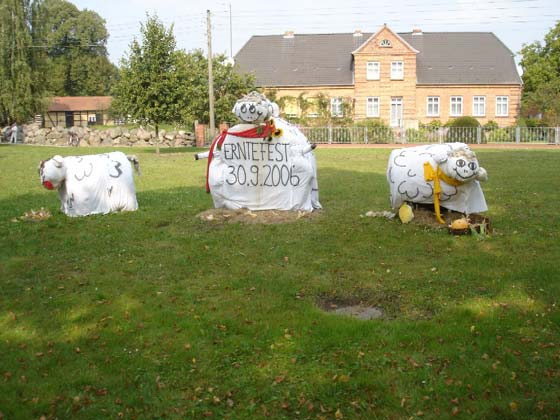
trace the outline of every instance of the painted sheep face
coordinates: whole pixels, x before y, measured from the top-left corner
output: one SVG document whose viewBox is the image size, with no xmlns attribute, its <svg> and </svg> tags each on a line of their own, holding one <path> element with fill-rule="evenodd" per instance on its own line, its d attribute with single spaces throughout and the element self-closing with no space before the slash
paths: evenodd
<svg viewBox="0 0 560 420">
<path fill-rule="evenodd" d="M 42 185 L 46 188 L 50 190 L 58 189 L 65 180 L 65 174 L 66 170 L 64 166 L 64 159 L 58 155 L 46 161 L 41 161 L 39 168 L 39 174 Z"/>
<path fill-rule="evenodd" d="M 477 178 L 479 174 L 480 168 L 478 161 L 473 152 L 463 153 L 453 153 L 449 155 L 444 167 L 444 172 L 449 176 L 461 182 L 467 182 Z"/>
<path fill-rule="evenodd" d="M 257 92 L 251 92 L 251 93 L 237 101 L 233 109 L 234 114 L 238 117 L 239 120 L 245 123 L 255 124 L 256 123 L 262 123 L 269 119 L 272 115 L 272 104 L 262 95 Z"/>
</svg>

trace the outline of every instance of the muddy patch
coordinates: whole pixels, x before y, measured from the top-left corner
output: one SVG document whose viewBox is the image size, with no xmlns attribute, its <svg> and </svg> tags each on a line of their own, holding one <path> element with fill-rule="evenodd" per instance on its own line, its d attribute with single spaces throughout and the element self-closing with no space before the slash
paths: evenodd
<svg viewBox="0 0 560 420">
<path fill-rule="evenodd" d="M 322 300 L 318 302 L 318 306 L 324 311 L 343 316 L 347 316 L 362 320 L 383 319 L 387 318 L 385 311 L 381 307 L 368 305 L 362 302 L 358 302 L 348 301 L 346 302 L 338 300 Z"/>
<path fill-rule="evenodd" d="M 462 213 L 441 208 L 441 217 L 445 220 L 446 224 L 440 224 L 437 220 L 435 214 L 434 206 L 427 204 L 412 204 L 413 208 L 414 217 L 409 223 L 435 229 L 448 230 L 448 226 L 455 220 L 465 217 L 465 214 Z M 367 217 L 379 217 L 393 220 L 398 223 L 401 224 L 399 217 L 394 212 L 384 211 L 369 211 L 362 216 Z M 477 214 L 473 214 L 469 216 L 475 226 L 483 223 L 487 225 L 487 230 L 489 231 L 490 222 L 487 218 Z"/>
<path fill-rule="evenodd" d="M 277 224 L 290 223 L 304 219 L 311 219 L 317 217 L 320 212 L 316 211 L 311 212 L 297 211 L 266 210 L 260 211 L 253 211 L 246 209 L 233 210 L 223 209 L 209 209 L 195 216 L 201 220 L 210 223 L 220 224 L 231 223 L 256 224 Z"/>
</svg>

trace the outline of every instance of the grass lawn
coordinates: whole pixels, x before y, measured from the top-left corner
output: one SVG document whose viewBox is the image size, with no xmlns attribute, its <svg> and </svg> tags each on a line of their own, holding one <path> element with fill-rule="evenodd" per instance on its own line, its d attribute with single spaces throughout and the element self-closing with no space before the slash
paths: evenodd
<svg viewBox="0 0 560 420">
<path fill-rule="evenodd" d="M 476 153 L 491 178 L 483 185 L 494 233 L 486 238 L 449 236 L 446 231 L 359 215 L 371 210 L 389 210 L 388 189 L 385 173 L 389 149 L 317 149 L 321 203 L 325 207 L 318 216 L 283 225 L 211 224 L 194 217 L 213 205 L 204 189 L 205 164 L 193 160 L 194 149 L 166 150 L 158 158 L 152 150 L 123 150 L 139 155 L 143 176 L 136 178 L 139 206 L 138 212 L 70 219 L 59 211 L 58 195 L 39 186 L 37 163 L 55 154 L 96 153 L 115 149 L 77 149 L 19 146 L 0 146 L 0 418 L 7 419 L 211 418 L 222 419 L 403 419 L 420 417 L 430 419 L 558 419 L 560 415 L 560 243 L 559 232 L 560 150 L 481 150 Z M 324 299 L 358 301 L 383 308 L 386 319 L 363 321 L 322 311 L 319 305 Z M 54 216 L 42 222 L 12 221 L 30 209 L 48 208 Z"/>
</svg>

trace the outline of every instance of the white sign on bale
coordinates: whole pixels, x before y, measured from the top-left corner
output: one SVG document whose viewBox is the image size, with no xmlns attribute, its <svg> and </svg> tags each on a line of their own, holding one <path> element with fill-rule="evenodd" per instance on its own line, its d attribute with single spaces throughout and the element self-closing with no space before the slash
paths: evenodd
<svg viewBox="0 0 560 420">
<path fill-rule="evenodd" d="M 318 189 L 315 160 L 312 147 L 299 129 L 276 117 L 274 121 L 277 133 L 280 129 L 282 134 L 271 139 L 238 137 L 234 134 L 252 128 L 247 124 L 239 124 L 230 129 L 219 150 L 214 150 L 214 156 L 210 164 L 208 181 L 215 208 L 262 210 L 295 210 L 310 211 L 321 207 L 318 198 Z"/>
<path fill-rule="evenodd" d="M 278 107 L 258 92 L 252 92 L 236 102 L 232 111 L 241 122 L 219 135 L 214 141 L 209 152 L 196 155 L 197 159 L 203 157 L 209 157 L 207 172 L 207 191 L 211 193 L 215 207 L 235 210 L 243 208 L 251 210 L 293 210 L 310 211 L 321 208 L 319 201 L 316 163 L 313 151 L 314 147 L 297 127 L 278 117 Z"/>
</svg>

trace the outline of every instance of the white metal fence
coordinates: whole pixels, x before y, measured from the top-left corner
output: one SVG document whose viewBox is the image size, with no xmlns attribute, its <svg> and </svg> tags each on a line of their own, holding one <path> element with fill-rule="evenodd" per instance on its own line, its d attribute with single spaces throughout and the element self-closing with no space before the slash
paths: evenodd
<svg viewBox="0 0 560 420">
<path fill-rule="evenodd" d="M 414 129 L 415 128 L 371 127 L 350 126 L 340 127 L 331 126 L 329 127 L 299 127 L 311 143 L 324 144 L 412 144 L 458 142 L 474 144 L 560 144 L 560 127 L 517 127 L 495 128 L 490 129 L 482 127 L 430 127 Z M 210 145 L 211 141 L 208 128 L 205 132 L 206 144 Z"/>
<path fill-rule="evenodd" d="M 559 144 L 560 140 L 560 127 L 515 127 L 488 129 L 481 127 L 476 128 L 466 127 L 452 127 L 408 129 L 400 128 L 376 127 L 353 127 L 299 127 L 311 142 L 327 144 L 381 144 L 430 143 L 461 142 L 473 144 L 496 144 L 501 143 L 522 144 L 526 143 Z"/>
</svg>

